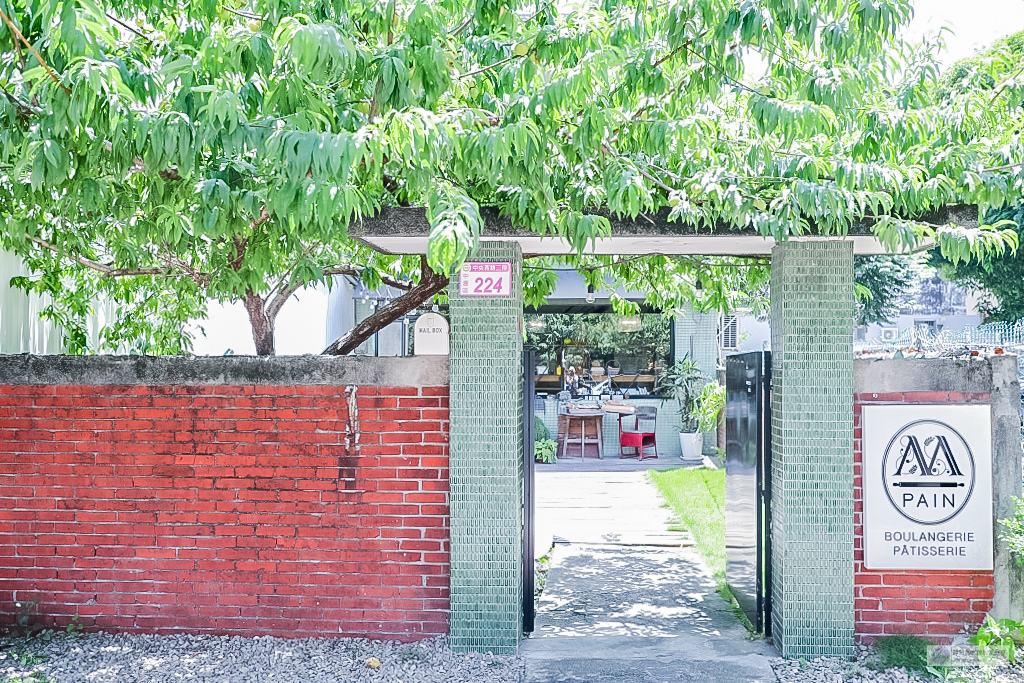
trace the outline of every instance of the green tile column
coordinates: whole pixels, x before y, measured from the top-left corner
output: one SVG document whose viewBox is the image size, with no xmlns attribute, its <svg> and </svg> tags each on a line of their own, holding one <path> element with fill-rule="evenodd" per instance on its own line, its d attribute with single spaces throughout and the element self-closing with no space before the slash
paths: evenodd
<svg viewBox="0 0 1024 683">
<path fill-rule="evenodd" d="M 854 655 L 853 435 L 853 366 L 852 343 L 854 304 L 852 242 L 835 240 L 785 243 L 772 251 L 771 302 L 773 392 L 772 397 L 772 637 L 784 656 Z"/>
<path fill-rule="evenodd" d="M 718 312 L 702 313 L 693 311 L 692 306 L 688 305 L 678 312 L 674 322 L 675 360 L 679 359 L 684 355 L 690 355 L 697 364 L 703 374 L 712 379 L 717 377 L 719 350 L 718 328 L 719 316 Z M 717 433 L 710 432 L 704 434 L 703 454 L 715 456 L 717 450 Z"/>
<path fill-rule="evenodd" d="M 512 262 L 512 298 L 460 298 L 455 277 L 450 288 L 450 498 L 451 520 L 451 609 L 450 642 L 453 649 L 515 653 L 521 633 L 522 579 L 522 464 L 523 414 L 522 391 L 522 254 L 516 243 L 484 242 L 472 260 Z"/>
</svg>

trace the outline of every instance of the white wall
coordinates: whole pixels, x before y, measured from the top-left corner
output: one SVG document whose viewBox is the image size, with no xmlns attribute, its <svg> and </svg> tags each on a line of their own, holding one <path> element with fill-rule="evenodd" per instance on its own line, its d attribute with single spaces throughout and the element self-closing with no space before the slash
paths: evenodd
<svg viewBox="0 0 1024 683">
<path fill-rule="evenodd" d="M 278 315 L 275 328 L 275 349 L 278 356 L 289 355 L 319 354 L 327 347 L 328 315 L 328 294 L 325 288 L 311 287 L 297 291 L 284 305 Z M 196 329 L 194 335 L 193 351 L 195 355 L 223 355 L 230 350 L 235 355 L 254 355 L 255 349 L 249 319 L 243 305 L 238 302 L 231 304 L 209 303 L 207 319 L 195 323 L 196 328 L 201 327 L 204 333 Z"/>
<path fill-rule="evenodd" d="M 26 294 L 22 290 L 11 287 L 9 283 L 11 278 L 17 276 L 28 275 L 28 270 L 17 255 L 0 251 L 0 353 L 5 354 L 31 353 L 36 354 L 53 354 L 60 353 L 62 349 L 62 336 L 59 329 L 50 323 L 39 319 L 39 313 L 48 303 L 47 299 L 34 294 Z"/>
<path fill-rule="evenodd" d="M 760 320 L 751 314 L 742 314 L 738 316 L 739 326 L 739 352 L 770 350 L 771 340 L 771 332 L 770 319 Z"/>
</svg>

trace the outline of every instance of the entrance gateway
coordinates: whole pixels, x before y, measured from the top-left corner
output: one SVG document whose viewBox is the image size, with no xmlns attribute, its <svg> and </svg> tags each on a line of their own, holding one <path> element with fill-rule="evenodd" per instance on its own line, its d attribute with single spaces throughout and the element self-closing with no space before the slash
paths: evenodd
<svg viewBox="0 0 1024 683">
<path fill-rule="evenodd" d="M 885 253 L 870 231 L 870 223 L 854 223 L 846 237 L 805 237 L 778 244 L 750 229 L 703 231 L 668 222 L 666 212 L 644 222 L 612 221 L 612 236 L 594 242 L 590 251 L 603 254 L 771 255 L 772 375 L 771 417 L 772 597 L 770 616 L 772 638 L 784 656 L 854 655 L 854 560 L 853 371 L 852 324 L 854 309 L 853 255 Z M 508 264 L 509 292 L 495 297 L 461 292 L 457 277 L 449 289 L 451 335 L 450 434 L 451 588 L 450 644 L 456 649 L 514 653 L 521 638 L 524 600 L 523 515 L 524 474 L 523 327 L 522 253 L 558 255 L 573 252 L 563 239 L 513 229 L 507 221 L 485 211 L 488 228 L 472 261 L 477 264 Z M 399 254 L 425 253 L 430 226 L 422 209 L 388 209 L 376 218 L 352 225 L 351 234 L 381 251 Z M 926 218 L 931 223 L 977 224 L 976 207 L 958 207 Z"/>
</svg>

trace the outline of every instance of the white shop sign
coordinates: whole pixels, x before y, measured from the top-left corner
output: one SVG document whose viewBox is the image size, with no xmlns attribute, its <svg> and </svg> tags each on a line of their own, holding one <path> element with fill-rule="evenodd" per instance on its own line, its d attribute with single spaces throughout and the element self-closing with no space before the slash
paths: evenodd
<svg viewBox="0 0 1024 683">
<path fill-rule="evenodd" d="M 414 326 L 414 352 L 416 356 L 431 355 L 449 355 L 449 325 L 446 319 L 439 314 L 431 312 L 420 316 L 416 320 Z"/>
<path fill-rule="evenodd" d="M 511 262 L 465 262 L 460 270 L 459 295 L 466 297 L 511 297 Z"/>
<path fill-rule="evenodd" d="M 986 405 L 888 405 L 864 406 L 862 414 L 863 453 L 862 476 L 865 567 L 869 569 L 948 570 L 991 570 L 993 566 L 993 524 L 990 408 Z"/>
</svg>

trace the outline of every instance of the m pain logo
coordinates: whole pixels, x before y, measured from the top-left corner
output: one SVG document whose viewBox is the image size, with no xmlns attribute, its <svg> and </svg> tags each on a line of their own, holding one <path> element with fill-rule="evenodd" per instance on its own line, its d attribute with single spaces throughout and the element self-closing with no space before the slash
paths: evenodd
<svg viewBox="0 0 1024 683">
<path fill-rule="evenodd" d="M 949 521 L 960 513 L 969 500 L 975 484 L 975 461 L 967 442 L 956 429 L 942 421 L 925 419 L 911 422 L 902 427 L 889 442 L 882 459 L 882 478 L 886 495 L 897 512 L 907 519 L 920 524 L 933 525 Z"/>
</svg>

